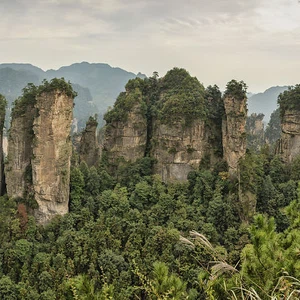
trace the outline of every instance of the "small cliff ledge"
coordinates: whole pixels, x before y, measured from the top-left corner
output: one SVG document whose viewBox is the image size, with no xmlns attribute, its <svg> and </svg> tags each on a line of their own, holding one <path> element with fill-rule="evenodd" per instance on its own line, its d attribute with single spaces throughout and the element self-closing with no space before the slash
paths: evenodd
<svg viewBox="0 0 300 300">
<path fill-rule="evenodd" d="M 28 206 L 34 210 L 34 214 L 37 220 L 40 224 L 44 224 L 51 220 L 55 215 L 68 213 L 70 170 L 70 162 L 72 151 L 72 147 L 70 135 L 71 127 L 73 116 L 73 100 L 75 95 L 70 84 L 66 83 L 63 79 L 53 79 L 50 83 L 45 81 L 39 88 L 31 85 L 24 89 L 23 97 L 19 98 L 16 102 L 12 114 L 11 126 L 8 144 L 8 162 L 6 168 L 6 179 L 8 196 L 21 198 Z M 32 203 L 36 203 L 31 207 Z"/>
<path fill-rule="evenodd" d="M 246 151 L 246 130 L 247 106 L 246 87 L 243 82 L 230 81 L 227 85 L 226 91 L 224 95 L 224 106 L 225 112 L 222 124 L 222 128 L 223 150 L 224 159 L 228 165 L 229 173 L 232 175 L 236 173 L 237 171 L 239 160 L 245 155 Z"/>
</svg>

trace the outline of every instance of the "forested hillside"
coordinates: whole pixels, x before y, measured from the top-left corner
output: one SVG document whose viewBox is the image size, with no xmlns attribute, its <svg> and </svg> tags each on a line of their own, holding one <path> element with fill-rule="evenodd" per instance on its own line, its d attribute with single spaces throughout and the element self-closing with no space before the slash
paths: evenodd
<svg viewBox="0 0 300 300">
<path fill-rule="evenodd" d="M 110 140 L 112 146 L 90 167 L 74 149 L 71 161 L 69 212 L 62 216 L 58 215 L 45 225 L 38 224 L 32 214 L 36 207 L 34 202 L 25 202 L 23 196 L 10 199 L 5 195 L 0 198 L 0 299 L 48 300 L 53 299 L 284 299 L 300 299 L 300 185 L 300 153 L 293 146 L 293 141 L 297 140 L 299 128 L 295 125 L 292 133 L 281 137 L 282 143 L 289 138 L 288 148 L 281 147 L 276 153 L 267 145 L 253 151 L 242 147 L 235 168 L 229 168 L 222 147 L 231 147 L 229 153 L 238 151 L 232 141 L 245 142 L 245 134 L 238 129 L 244 129 L 246 86 L 244 82 L 232 80 L 228 83 L 223 98 L 217 86 L 204 87 L 184 70 L 175 68 L 159 80 L 156 73 L 151 78 L 130 80 L 126 87 L 126 92 L 120 94 L 113 109 L 105 115 L 109 126 L 119 129 L 117 138 Z M 170 128 L 188 128 L 198 119 L 203 121 L 200 137 L 206 137 L 215 148 L 211 149 L 214 160 L 203 154 L 197 166 L 193 165 L 185 180 L 163 180 L 162 175 L 156 172 L 156 165 L 161 158 L 152 156 L 157 146 L 174 158 L 178 150 L 168 150 L 177 136 L 173 135 L 172 143 L 162 146 L 154 140 L 151 126 L 157 118 L 170 137 Z M 110 152 L 120 145 L 120 136 L 127 137 L 126 133 L 134 127 L 128 118 L 133 115 L 143 116 L 146 121 L 145 147 L 140 157 L 134 156 L 127 160 L 113 160 Z M 283 107 L 282 118 L 284 126 L 289 126 L 292 112 L 293 120 L 297 119 L 300 109 L 296 104 L 299 99 L 299 85 L 281 94 L 279 103 Z M 70 86 L 58 79 L 39 88 L 45 91 L 55 83 L 74 95 Z M 216 129 L 217 135 L 206 134 L 205 126 Z M 196 152 L 187 147 L 182 153 L 191 155 Z M 291 161 L 282 161 L 286 154 L 292 152 Z M 32 182 L 31 174 L 36 175 L 27 169 L 26 178 Z M 32 161 L 42 161 L 43 157 L 33 157 Z M 4 110 L 5 102 L 3 97 L 0 109 Z M 91 117 L 90 122 L 97 121 Z"/>
</svg>

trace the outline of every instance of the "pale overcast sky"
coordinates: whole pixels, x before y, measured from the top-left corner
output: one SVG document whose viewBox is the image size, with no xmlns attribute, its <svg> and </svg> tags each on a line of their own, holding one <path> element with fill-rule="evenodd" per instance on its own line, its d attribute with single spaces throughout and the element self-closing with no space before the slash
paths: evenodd
<svg viewBox="0 0 300 300">
<path fill-rule="evenodd" d="M 44 70 L 83 61 L 94 62 L 103 62 L 136 73 L 140 71 L 148 75 L 157 70 L 161 76 L 168 70 L 175 66 L 186 68 L 192 75 L 197 77 L 205 86 L 217 83 L 222 89 L 231 78 L 245 81 L 253 92 L 261 91 L 273 85 L 280 85 L 300 83 L 300 4 L 298 0 L 86 0 L 0 0 L 0 63 L 15 62 L 28 62 L 40 67 Z"/>
</svg>

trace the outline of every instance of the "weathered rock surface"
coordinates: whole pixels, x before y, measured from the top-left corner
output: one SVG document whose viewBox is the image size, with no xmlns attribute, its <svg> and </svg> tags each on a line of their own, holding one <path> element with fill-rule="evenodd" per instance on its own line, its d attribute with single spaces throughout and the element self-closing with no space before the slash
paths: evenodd
<svg viewBox="0 0 300 300">
<path fill-rule="evenodd" d="M 99 156 L 99 148 L 97 138 L 97 129 L 98 123 L 94 118 L 90 118 L 88 122 L 87 121 L 85 129 L 82 133 L 82 136 L 81 136 L 79 153 L 80 157 L 80 161 L 85 161 L 89 167 L 93 166 L 94 165 L 98 162 Z"/>
<path fill-rule="evenodd" d="M 229 172 L 232 176 L 237 170 L 238 163 L 240 158 L 244 156 L 246 152 L 246 131 L 245 129 L 247 112 L 246 103 L 247 99 L 238 99 L 234 97 L 225 97 L 224 100 L 225 115 L 223 119 L 222 126 L 222 130 L 223 150 L 224 160 L 228 163 Z"/>
<path fill-rule="evenodd" d="M 106 127 L 104 144 L 102 149 L 106 152 L 108 161 L 112 166 L 118 164 L 118 160 L 121 158 L 128 162 L 134 162 L 138 159 L 144 157 L 145 152 L 146 148 L 147 136 L 147 121 L 145 116 L 141 113 L 141 109 L 140 104 L 136 104 L 128 113 L 127 120 L 125 121 L 115 121 L 111 123 Z"/>
<path fill-rule="evenodd" d="M 55 215 L 62 215 L 68 212 L 70 172 L 70 162 L 72 151 L 72 147 L 70 135 L 73 113 L 73 98 L 57 90 L 47 93 L 45 92 L 38 96 L 35 107 L 38 112 L 37 116 L 34 120 L 33 127 L 34 135 L 32 164 L 33 184 L 35 195 L 35 199 L 40 207 L 35 211 L 35 215 L 39 223 L 46 223 Z"/>
<path fill-rule="evenodd" d="M 5 119 L 5 115 L 6 111 L 5 112 L 6 105 L 6 101 L 4 97 L 0 94 L 0 196 L 2 196 L 5 192 L 5 185 L 4 166 L 4 158 L 3 139 L 3 132 Z"/>
<path fill-rule="evenodd" d="M 206 151 L 208 146 L 205 131 L 205 126 L 204 121 L 199 119 L 192 122 L 192 124 L 187 127 L 183 126 L 181 121 L 168 125 L 162 124 L 158 121 L 155 122 L 152 140 L 152 155 L 157 161 L 154 168 L 154 173 L 161 175 L 163 181 L 173 181 L 171 180 L 185 181 L 189 172 L 197 168 Z"/>
<path fill-rule="evenodd" d="M 281 124 L 281 131 L 282 129 L 281 137 L 279 141 L 275 150 L 276 154 L 281 155 L 283 161 L 287 163 L 291 163 L 294 158 L 300 154 L 300 111 L 296 110 L 287 110 L 284 114 Z"/>
<path fill-rule="evenodd" d="M 9 131 L 8 144 L 8 151 L 7 162 L 5 169 L 8 196 L 14 198 L 18 197 L 23 198 L 28 191 L 29 187 L 32 183 L 31 167 L 32 151 L 32 145 L 34 136 L 32 128 L 34 118 L 37 110 L 34 107 L 34 102 L 26 106 L 24 113 L 16 115 L 12 117 L 11 126 Z"/>
</svg>

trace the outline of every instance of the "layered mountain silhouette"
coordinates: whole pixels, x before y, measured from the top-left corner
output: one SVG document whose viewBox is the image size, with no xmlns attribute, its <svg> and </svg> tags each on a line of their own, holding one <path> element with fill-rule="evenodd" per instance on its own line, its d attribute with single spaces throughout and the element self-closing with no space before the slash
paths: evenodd
<svg viewBox="0 0 300 300">
<path fill-rule="evenodd" d="M 277 99 L 280 93 L 281 93 L 288 89 L 288 86 L 275 86 L 268 89 L 262 93 L 252 94 L 248 99 L 248 116 L 252 113 L 258 113 L 256 114 L 262 113 L 265 115 L 264 120 L 265 123 L 269 122 L 271 113 L 278 107 L 277 103 Z"/>
<path fill-rule="evenodd" d="M 37 67 L 30 64 L 26 64 L 10 63 L 0 64 L 0 93 L 4 95 L 8 101 L 10 110 L 13 101 L 22 94 L 22 89 L 29 83 L 40 84 L 44 78 L 49 80 L 55 77 L 60 78 L 62 77 L 71 82 L 78 95 L 75 99 L 74 117 L 78 122 L 78 129 L 82 128 L 88 118 L 96 113 L 99 115 L 99 120 L 101 125 L 102 116 L 107 110 L 109 106 L 113 106 L 115 100 L 121 91 L 124 91 L 124 87 L 129 80 L 138 77 L 143 78 L 147 77 L 140 73 L 136 74 L 104 63 L 94 63 L 83 62 L 79 63 L 75 63 L 69 66 L 64 66 L 56 70 L 49 70 L 45 71 Z M 255 94 L 248 93 L 248 114 L 255 113 L 263 113 L 265 122 L 269 121 L 271 113 L 277 108 L 277 99 L 279 94 L 288 88 L 287 86 L 274 86 L 261 93 Z"/>
<path fill-rule="evenodd" d="M 0 93 L 4 95 L 8 102 L 8 110 L 10 110 L 14 100 L 21 95 L 23 88 L 29 83 L 40 84 L 44 78 L 49 80 L 55 77 L 60 78 L 62 77 L 71 82 L 78 95 L 75 99 L 74 117 L 78 122 L 78 129 L 84 127 L 85 122 L 91 115 L 98 114 L 101 122 L 102 116 L 110 105 L 111 107 L 119 93 L 124 90 L 124 87 L 128 80 L 137 77 L 143 78 L 146 76 L 140 73 L 138 74 L 131 73 L 119 68 L 115 68 L 103 63 L 91 63 L 83 62 L 73 64 L 69 66 L 64 66 L 57 70 L 52 70 L 44 71 L 37 67 L 30 64 L 24 64 L 12 63 L 0 64 Z"/>
</svg>

